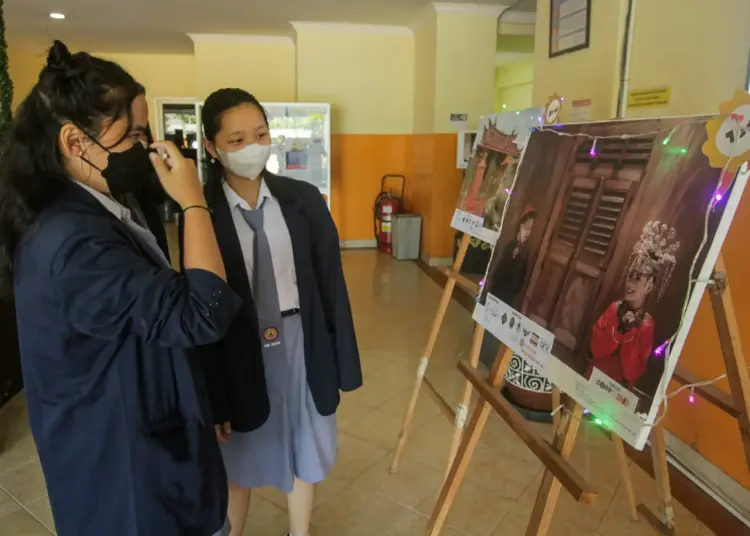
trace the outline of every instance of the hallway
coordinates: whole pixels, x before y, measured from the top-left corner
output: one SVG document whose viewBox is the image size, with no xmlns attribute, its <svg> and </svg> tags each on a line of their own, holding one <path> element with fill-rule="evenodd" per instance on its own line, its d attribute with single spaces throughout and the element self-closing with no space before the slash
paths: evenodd
<svg viewBox="0 0 750 536">
<path fill-rule="evenodd" d="M 452 428 L 423 389 L 401 469 L 395 476 L 387 472 L 417 367 L 442 290 L 413 262 L 398 262 L 371 251 L 344 252 L 345 269 L 355 317 L 365 376 L 365 386 L 357 392 L 345 395 L 339 412 L 340 457 L 329 479 L 319 487 L 312 536 L 409 536 L 422 535 L 439 490 Z M 523 536 L 541 478 L 542 466 L 498 416 L 491 416 L 443 535 L 448 536 Z M 28 425 L 23 397 L 19 395 L 0 411 L 0 536 L 49 536 L 53 526 L 42 474 Z M 549 536 L 650 536 L 655 534 L 644 520 L 635 525 L 629 520 L 626 498 L 620 482 L 612 444 L 599 430 L 583 425 L 572 457 L 579 471 L 599 488 L 601 497 L 595 506 L 577 505 L 563 492 Z M 438 348 L 426 373 L 454 406 L 464 385 L 455 363 L 462 353 L 468 352 L 473 324 L 469 314 L 454 301 L 450 306 Z M 265 488 L 254 495 L 246 536 L 281 536 L 287 528 L 284 495 Z M 682 507 L 676 505 L 679 536 L 708 536 L 712 534 Z M 648 504 L 656 502 L 654 482 L 633 464 L 634 485 L 639 499 Z M 549 433 L 549 425 L 538 425 L 543 433 Z"/>
</svg>

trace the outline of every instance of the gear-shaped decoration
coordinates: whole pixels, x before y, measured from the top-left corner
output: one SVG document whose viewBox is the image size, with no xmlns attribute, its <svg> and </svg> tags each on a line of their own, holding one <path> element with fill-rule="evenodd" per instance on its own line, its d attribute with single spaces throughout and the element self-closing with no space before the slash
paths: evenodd
<svg viewBox="0 0 750 536">
<path fill-rule="evenodd" d="M 544 124 L 547 125 L 557 124 L 559 115 L 562 105 L 564 99 L 557 94 L 558 93 L 554 93 L 549 98 L 545 107 Z"/>
<path fill-rule="evenodd" d="M 722 179 L 722 190 L 726 188 L 742 164 L 750 160 L 750 94 L 742 90 L 738 90 L 730 101 L 721 103 L 718 117 L 707 122 L 706 126 L 707 140 L 702 147 L 702 152 L 708 157 L 710 166 L 719 169 L 726 169 L 725 175 Z"/>
</svg>

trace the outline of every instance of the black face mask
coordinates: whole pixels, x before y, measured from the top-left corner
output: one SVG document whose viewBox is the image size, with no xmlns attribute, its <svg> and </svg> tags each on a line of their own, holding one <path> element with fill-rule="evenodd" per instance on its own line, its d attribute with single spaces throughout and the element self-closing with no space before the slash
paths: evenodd
<svg viewBox="0 0 750 536">
<path fill-rule="evenodd" d="M 99 171 L 106 182 L 112 196 L 121 199 L 125 194 L 146 195 L 150 200 L 163 201 L 166 196 L 149 158 L 149 151 L 139 142 L 135 142 L 131 148 L 121 152 L 111 152 L 96 140 L 91 138 L 99 146 L 108 153 L 108 162 L 106 167 L 102 170 L 88 160 L 84 158 L 87 163 Z"/>
</svg>

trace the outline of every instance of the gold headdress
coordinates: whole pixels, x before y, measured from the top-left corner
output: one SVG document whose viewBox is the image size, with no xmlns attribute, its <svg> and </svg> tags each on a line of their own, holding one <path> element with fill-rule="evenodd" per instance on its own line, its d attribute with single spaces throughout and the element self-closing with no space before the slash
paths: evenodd
<svg viewBox="0 0 750 536">
<path fill-rule="evenodd" d="M 649 221 L 644 226 L 640 237 L 633 249 L 628 260 L 625 276 L 633 271 L 648 276 L 653 276 L 655 287 L 658 286 L 657 301 L 661 299 L 670 283 L 676 262 L 676 253 L 680 246 L 680 242 L 676 240 L 676 229 L 658 221 Z M 657 280 L 664 267 L 661 281 Z"/>
</svg>

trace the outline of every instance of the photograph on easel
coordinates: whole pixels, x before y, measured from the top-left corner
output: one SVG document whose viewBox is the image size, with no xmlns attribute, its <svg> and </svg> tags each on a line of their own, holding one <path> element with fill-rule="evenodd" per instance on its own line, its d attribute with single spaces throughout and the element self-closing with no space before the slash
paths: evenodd
<svg viewBox="0 0 750 536">
<path fill-rule="evenodd" d="M 514 183 L 480 302 L 484 304 L 483 326 L 535 366 L 557 386 L 605 421 L 613 431 L 635 446 L 642 446 L 645 419 L 652 420 L 676 362 L 747 177 L 745 172 L 725 191 L 718 190 L 722 171 L 711 167 L 701 148 L 706 140 L 706 118 L 695 117 L 594 123 L 539 130 L 532 133 Z"/>
<path fill-rule="evenodd" d="M 452 222 L 452 227 L 473 237 L 493 243 L 496 239 L 504 206 L 511 188 L 516 169 L 532 128 L 540 125 L 543 113 L 543 108 L 532 108 L 522 111 L 491 115 L 483 118 L 463 180 L 457 205 Z"/>
</svg>

